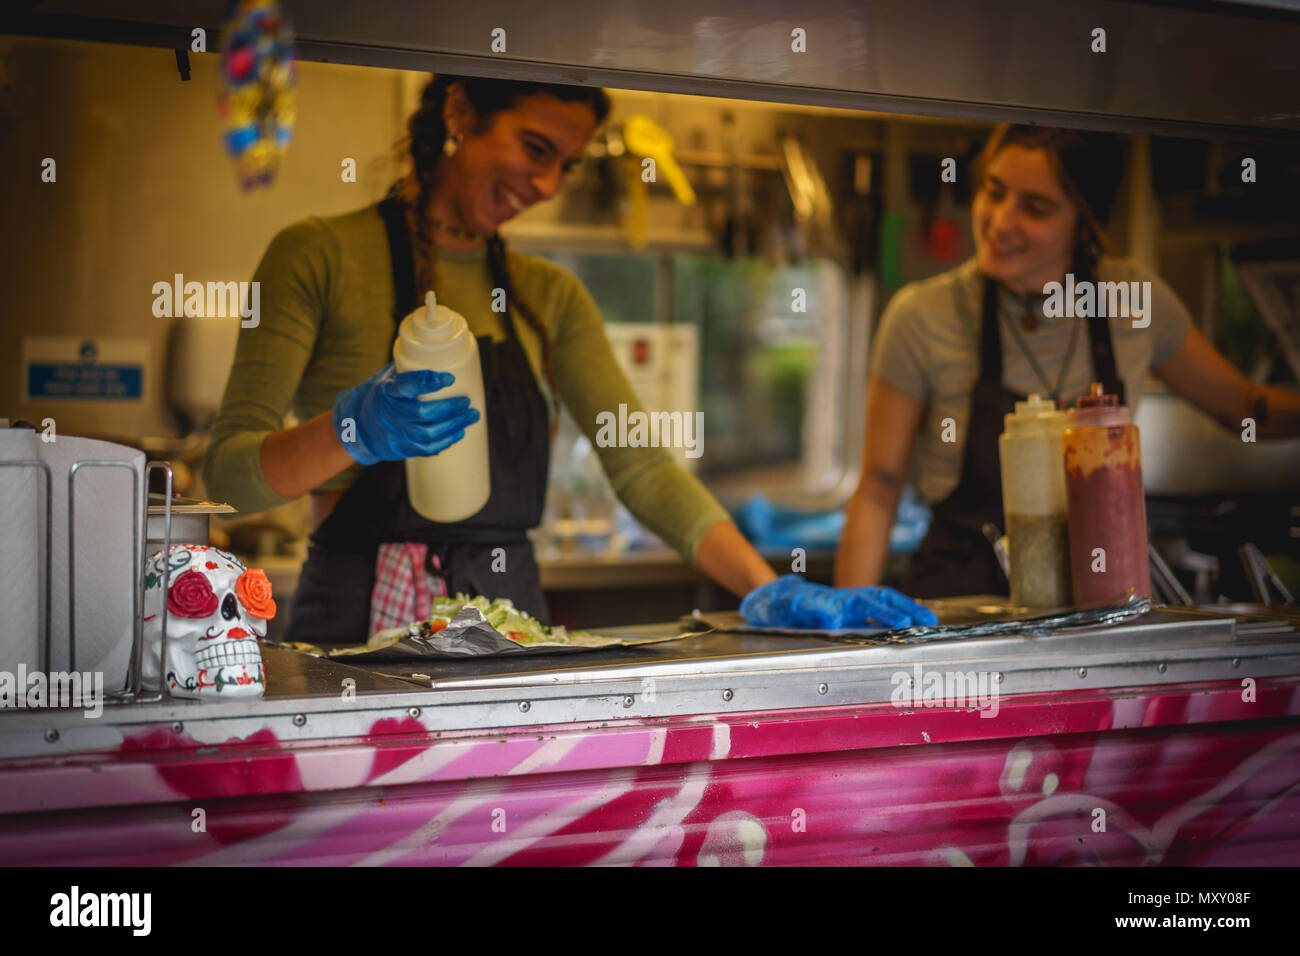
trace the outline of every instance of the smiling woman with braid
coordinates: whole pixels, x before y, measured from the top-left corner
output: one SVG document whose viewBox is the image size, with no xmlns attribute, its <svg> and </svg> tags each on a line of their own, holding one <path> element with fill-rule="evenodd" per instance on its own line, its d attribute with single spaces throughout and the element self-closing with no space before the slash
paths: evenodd
<svg viewBox="0 0 1300 956">
<path fill-rule="evenodd" d="M 411 169 L 382 202 L 346 215 L 300 221 L 276 235 L 257 269 L 263 302 L 261 326 L 243 330 L 205 467 L 207 492 L 247 513 L 263 510 L 311 492 L 313 541 L 292 607 L 289 639 L 321 643 L 360 642 L 376 630 L 426 616 L 433 596 L 457 591 L 507 599 L 545 622 L 548 616 L 527 534 L 542 518 L 551 437 L 560 401 L 590 438 L 601 411 L 641 408 L 608 343 L 599 312 L 586 288 L 568 271 L 540 258 L 510 253 L 497 230 L 502 223 L 535 203 L 555 196 L 611 107 L 602 89 L 442 76 L 430 81 L 408 126 Z M 631 512 L 693 564 L 739 596 L 776 578 L 710 494 L 661 448 L 598 448 L 613 488 Z M 432 371 L 395 374 L 388 368 L 397 320 L 417 306 L 431 288 L 440 302 L 464 315 L 479 344 L 487 408 L 473 409 L 464 398 L 414 400 L 448 385 L 447 376 Z M 489 427 L 491 497 L 481 512 L 455 525 L 429 522 L 414 512 L 406 496 L 404 458 L 437 453 L 458 441 L 484 411 Z M 507 312 L 493 311 L 494 288 L 504 290 Z M 285 430 L 282 417 L 291 407 L 302 424 Z M 344 419 L 355 423 L 355 441 L 342 441 Z"/>
</svg>

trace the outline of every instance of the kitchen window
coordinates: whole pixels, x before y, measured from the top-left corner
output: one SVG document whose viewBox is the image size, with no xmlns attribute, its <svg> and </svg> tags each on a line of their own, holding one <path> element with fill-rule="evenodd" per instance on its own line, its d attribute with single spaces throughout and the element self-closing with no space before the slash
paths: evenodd
<svg viewBox="0 0 1300 956">
<path fill-rule="evenodd" d="M 731 259 L 695 251 L 613 255 L 569 252 L 530 244 L 530 250 L 573 271 L 584 282 L 603 313 L 610 339 L 643 404 L 650 410 L 703 411 L 703 454 L 695 461 L 676 453 L 730 508 L 757 492 L 795 502 L 824 496 L 843 482 L 857 418 L 851 413 L 865 379 L 866 355 L 851 356 L 850 283 L 845 269 L 824 258 L 775 267 L 757 258 Z M 654 538 L 627 515 L 609 487 L 592 446 L 565 411 L 553 450 L 543 545 L 620 549 L 655 544 Z M 851 368 L 862 370 L 854 382 Z"/>
</svg>

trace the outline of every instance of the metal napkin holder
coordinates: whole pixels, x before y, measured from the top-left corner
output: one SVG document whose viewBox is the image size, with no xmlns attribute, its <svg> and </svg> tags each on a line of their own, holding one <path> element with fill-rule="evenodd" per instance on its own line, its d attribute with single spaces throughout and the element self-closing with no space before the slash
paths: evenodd
<svg viewBox="0 0 1300 956">
<path fill-rule="evenodd" d="M 132 506 L 132 645 L 126 681 L 121 689 L 105 695 L 105 701 L 119 703 L 153 703 L 170 698 L 163 674 L 165 668 L 160 666 L 157 688 L 144 688 L 142 675 L 143 649 L 144 554 L 147 521 L 141 513 L 140 475 L 132 461 L 82 459 L 73 462 L 68 471 L 68 668 L 76 670 L 76 593 L 75 584 L 76 480 L 78 475 L 93 468 L 124 468 L 131 472 Z M 44 558 L 43 563 L 41 669 L 48 674 L 52 663 L 51 613 L 53 516 L 52 473 L 48 464 L 35 458 L 0 462 L 0 468 L 36 468 L 44 475 Z M 165 492 L 164 519 L 164 550 L 170 552 L 172 531 L 172 499 L 174 472 L 169 462 L 151 461 L 146 464 L 144 478 L 147 487 L 151 474 L 158 469 L 164 473 Z M 168 609 L 163 601 L 161 662 L 166 660 Z"/>
</svg>

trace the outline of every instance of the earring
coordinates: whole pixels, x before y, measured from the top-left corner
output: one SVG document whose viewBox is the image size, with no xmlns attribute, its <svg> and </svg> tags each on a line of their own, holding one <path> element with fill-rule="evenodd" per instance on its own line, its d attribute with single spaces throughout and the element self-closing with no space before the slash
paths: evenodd
<svg viewBox="0 0 1300 956">
<path fill-rule="evenodd" d="M 448 135 L 443 144 L 443 151 L 445 156 L 450 157 L 454 156 L 458 150 L 462 139 L 461 135 L 458 134 L 454 136 Z"/>
</svg>

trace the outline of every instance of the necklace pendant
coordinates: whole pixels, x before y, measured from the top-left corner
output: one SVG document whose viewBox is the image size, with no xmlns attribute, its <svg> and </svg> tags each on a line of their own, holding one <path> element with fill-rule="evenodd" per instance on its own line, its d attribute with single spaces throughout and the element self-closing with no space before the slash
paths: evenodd
<svg viewBox="0 0 1300 956">
<path fill-rule="evenodd" d="M 478 233 L 457 227 L 452 226 L 438 219 L 433 219 L 432 222 L 435 228 L 443 232 L 458 238 L 470 240 L 476 240 L 480 237 Z"/>
</svg>

